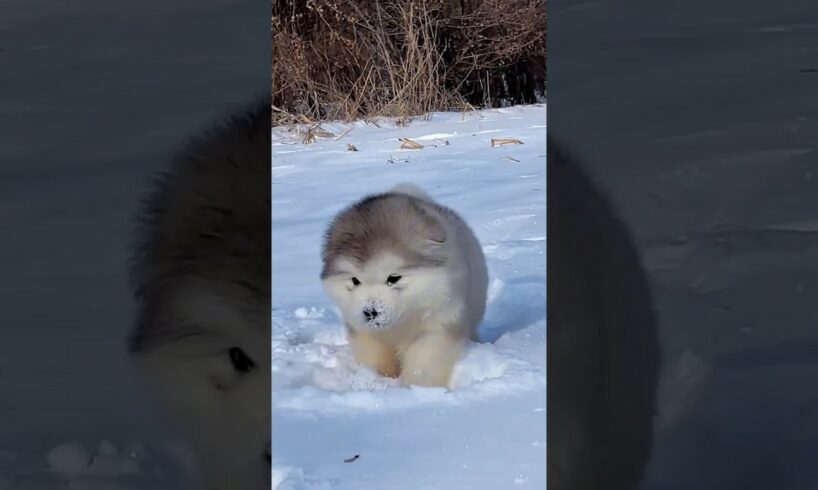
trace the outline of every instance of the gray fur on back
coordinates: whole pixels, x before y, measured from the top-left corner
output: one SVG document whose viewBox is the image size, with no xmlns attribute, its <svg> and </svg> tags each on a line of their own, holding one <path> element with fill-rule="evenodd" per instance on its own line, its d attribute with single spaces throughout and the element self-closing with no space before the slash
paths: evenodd
<svg viewBox="0 0 818 490">
<path fill-rule="evenodd" d="M 399 193 L 404 194 L 428 201 L 433 203 L 433 200 L 430 195 L 418 186 L 414 184 L 410 183 L 403 183 L 394 187 L 391 191 L 393 193 Z"/>
<path fill-rule="evenodd" d="M 172 159 L 169 170 L 160 175 L 139 216 L 139 236 L 132 259 L 131 277 L 134 293 L 138 303 L 136 324 L 129 341 L 129 349 L 136 353 L 180 333 L 165 319 L 168 299 L 182 285 L 201 284 L 212 294 L 233 298 L 253 316 L 268 318 L 270 301 L 270 180 L 271 176 L 270 153 L 270 109 L 268 101 L 261 101 L 256 108 L 241 116 L 229 118 L 192 141 Z M 258 328 L 268 328 L 270 321 L 263 321 Z"/>
<path fill-rule="evenodd" d="M 442 241 L 446 239 L 444 228 L 432 213 L 437 212 L 450 212 L 443 207 L 403 193 L 389 192 L 370 196 L 362 199 L 340 212 L 330 224 L 325 235 L 322 250 L 323 269 L 321 275 L 322 279 L 332 274 L 335 259 L 342 256 L 363 263 L 377 254 L 387 250 L 401 255 L 408 261 L 421 266 L 442 266 L 447 258 L 434 248 L 424 247 L 420 240 L 424 238 Z"/>
</svg>

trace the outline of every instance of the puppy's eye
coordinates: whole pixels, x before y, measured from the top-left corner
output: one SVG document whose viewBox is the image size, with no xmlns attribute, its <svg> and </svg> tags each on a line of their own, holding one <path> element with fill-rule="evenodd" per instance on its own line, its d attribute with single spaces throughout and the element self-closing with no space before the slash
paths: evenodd
<svg viewBox="0 0 818 490">
<path fill-rule="evenodd" d="M 393 285 L 397 283 L 402 277 L 403 276 L 393 274 L 387 277 L 387 284 L 389 285 Z"/>
<path fill-rule="evenodd" d="M 255 368 L 256 366 L 255 362 L 241 349 L 237 347 L 229 348 L 229 357 L 234 369 L 238 372 L 245 373 L 249 372 Z"/>
<path fill-rule="evenodd" d="M 352 282 L 354 286 L 356 286 L 360 285 L 360 281 L 355 277 L 352 277 Z"/>
</svg>

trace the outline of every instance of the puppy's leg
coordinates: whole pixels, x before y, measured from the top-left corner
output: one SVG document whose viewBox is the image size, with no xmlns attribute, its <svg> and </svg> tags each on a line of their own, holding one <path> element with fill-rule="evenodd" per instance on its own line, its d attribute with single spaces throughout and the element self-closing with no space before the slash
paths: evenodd
<svg viewBox="0 0 818 490">
<path fill-rule="evenodd" d="M 399 370 L 399 366 L 395 350 L 381 341 L 371 335 L 364 333 L 350 331 L 349 338 L 353 355 L 358 363 L 365 365 L 374 369 L 383 376 L 392 377 L 397 377 Z"/>
<path fill-rule="evenodd" d="M 404 383 L 423 386 L 431 386 L 448 387 L 450 379 L 454 366 L 459 359 L 465 343 L 464 339 L 446 333 L 426 333 L 413 342 L 403 353 L 401 379 Z"/>
</svg>

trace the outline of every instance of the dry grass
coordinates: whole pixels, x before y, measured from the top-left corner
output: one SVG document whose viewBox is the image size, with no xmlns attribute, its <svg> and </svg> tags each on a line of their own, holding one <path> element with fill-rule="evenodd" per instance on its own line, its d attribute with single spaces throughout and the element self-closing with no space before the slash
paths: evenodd
<svg viewBox="0 0 818 490">
<path fill-rule="evenodd" d="M 327 119 L 343 120 L 370 119 L 381 116 L 394 117 L 402 124 L 419 115 L 441 110 L 465 110 L 511 102 L 531 102 L 532 94 L 545 91 L 545 0 L 332 0 L 274 0 L 272 16 L 272 88 L 275 124 L 308 124 Z"/>
<path fill-rule="evenodd" d="M 524 143 L 517 139 L 511 138 L 491 138 L 491 147 L 509 145 L 520 145 Z"/>
<path fill-rule="evenodd" d="M 401 141 L 400 149 L 423 149 L 425 146 L 408 138 L 400 138 L 399 141 Z"/>
</svg>

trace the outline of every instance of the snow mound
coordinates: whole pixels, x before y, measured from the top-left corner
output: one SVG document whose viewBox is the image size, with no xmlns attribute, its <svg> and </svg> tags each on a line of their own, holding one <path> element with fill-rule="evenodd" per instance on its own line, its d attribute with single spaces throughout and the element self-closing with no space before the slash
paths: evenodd
<svg viewBox="0 0 818 490">
<path fill-rule="evenodd" d="M 36 459 L 33 455 L 3 452 L 0 458 L 0 490 L 97 490 L 180 489 L 191 479 L 190 455 L 179 443 L 156 443 L 149 446 L 139 443 L 129 443 L 119 446 L 108 440 L 103 440 L 93 446 L 80 441 L 67 441 L 55 445 L 42 456 L 44 465 L 35 463 Z M 2 463 L 15 463 L 13 472 L 4 476 Z M 32 463 L 20 464 L 27 461 Z"/>
<path fill-rule="evenodd" d="M 368 368 L 357 364 L 353 358 L 343 329 L 336 316 L 303 316 L 305 311 L 327 311 L 314 307 L 298 307 L 291 316 L 273 318 L 273 325 L 291 325 L 291 329 L 281 326 L 275 329 L 273 341 L 273 410 L 288 410 L 327 413 L 396 410 L 432 404 L 460 404 L 490 396 L 508 394 L 520 391 L 544 389 L 544 375 L 540 367 L 515 355 L 515 349 L 486 344 L 470 344 L 454 371 L 451 389 L 401 386 L 397 380 L 380 376 Z"/>
</svg>

